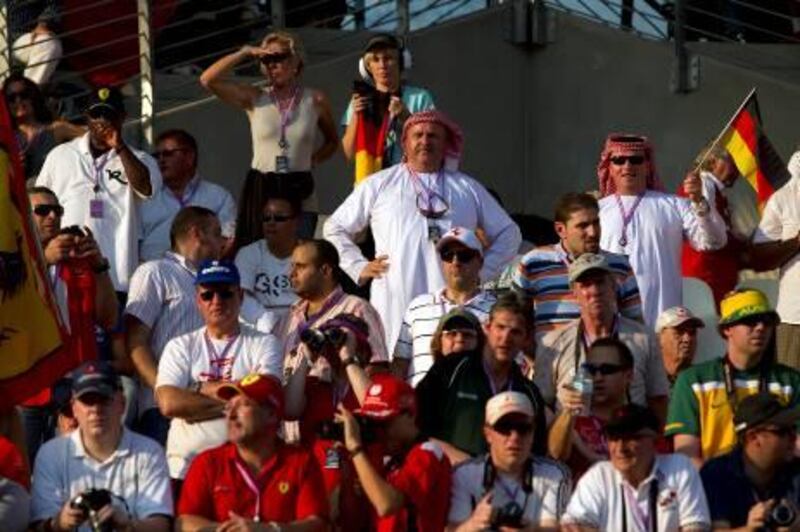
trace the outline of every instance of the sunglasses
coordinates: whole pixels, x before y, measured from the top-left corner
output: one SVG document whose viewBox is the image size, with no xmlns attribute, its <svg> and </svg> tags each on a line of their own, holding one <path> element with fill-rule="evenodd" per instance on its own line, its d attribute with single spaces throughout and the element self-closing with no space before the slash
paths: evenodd
<svg viewBox="0 0 800 532">
<path fill-rule="evenodd" d="M 162 157 L 162 156 L 166 157 L 170 157 L 176 153 L 186 151 L 185 149 L 181 148 L 175 148 L 173 149 L 166 149 L 152 152 L 153 158 L 158 159 Z"/>
<path fill-rule="evenodd" d="M 509 436 L 512 432 L 516 432 L 520 436 L 524 437 L 532 433 L 533 429 L 533 425 L 529 423 L 510 421 L 505 421 L 501 420 L 492 427 L 494 431 L 504 436 Z"/>
<path fill-rule="evenodd" d="M 267 54 L 261 57 L 260 60 L 261 64 L 266 65 L 275 64 L 283 62 L 293 56 L 289 53 L 280 53 L 278 54 Z"/>
<path fill-rule="evenodd" d="M 231 299 L 234 295 L 234 291 L 227 288 L 221 289 L 213 289 L 204 291 L 199 294 L 201 300 L 207 302 L 211 302 L 215 294 L 218 295 L 221 300 L 226 301 Z"/>
<path fill-rule="evenodd" d="M 477 331 L 470 329 L 451 329 L 449 330 L 443 330 L 441 335 L 447 336 L 451 336 L 453 337 L 459 335 L 468 338 L 477 338 Z"/>
<path fill-rule="evenodd" d="M 628 162 L 632 165 L 641 165 L 645 160 L 644 156 L 638 155 L 632 156 L 615 156 L 610 159 L 611 163 L 618 166 L 621 166 Z"/>
<path fill-rule="evenodd" d="M 781 437 L 791 437 L 796 436 L 796 427 L 791 426 L 784 427 L 764 428 L 759 431 L 763 432 L 767 432 L 776 436 Z"/>
<path fill-rule="evenodd" d="M 39 204 L 33 208 L 33 213 L 40 217 L 44 218 L 48 216 L 53 212 L 58 217 L 63 216 L 64 212 L 63 206 L 55 204 Z"/>
<path fill-rule="evenodd" d="M 14 102 L 18 100 L 33 100 L 32 92 L 25 90 L 21 91 L 17 91 L 6 93 L 6 100 L 10 103 Z"/>
<path fill-rule="evenodd" d="M 604 363 L 597 364 L 587 363 L 583 363 L 582 366 L 583 369 L 593 376 L 599 373 L 600 374 L 606 376 L 614 374 L 625 370 L 626 368 L 623 366 L 618 364 Z"/>
<path fill-rule="evenodd" d="M 756 327 L 757 325 L 762 324 L 766 326 L 770 326 L 775 324 L 775 320 L 772 316 L 768 315 L 754 315 L 741 319 L 734 323 L 737 325 L 744 325 L 750 328 Z"/>
<path fill-rule="evenodd" d="M 267 214 L 269 215 L 263 215 L 262 220 L 264 223 L 268 223 L 272 222 L 279 223 L 285 222 L 291 220 L 293 217 L 289 215 Z"/>
<path fill-rule="evenodd" d="M 464 263 L 469 262 L 476 258 L 479 254 L 473 250 L 443 250 L 440 254 L 441 261 L 449 263 L 453 261 L 456 257 L 460 263 Z"/>
</svg>

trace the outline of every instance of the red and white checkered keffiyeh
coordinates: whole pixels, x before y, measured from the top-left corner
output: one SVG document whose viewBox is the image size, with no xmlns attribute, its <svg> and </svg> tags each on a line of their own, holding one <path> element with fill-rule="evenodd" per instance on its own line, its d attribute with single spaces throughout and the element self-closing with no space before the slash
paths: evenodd
<svg viewBox="0 0 800 532">
<path fill-rule="evenodd" d="M 597 173 L 601 198 L 616 193 L 615 185 L 609 171 L 610 160 L 613 155 L 628 153 L 635 151 L 640 151 L 644 154 L 648 168 L 648 174 L 646 184 L 646 189 L 664 191 L 658 176 L 654 160 L 653 146 L 647 137 L 633 134 L 624 134 L 614 133 L 607 136 L 597 169 Z"/>
<path fill-rule="evenodd" d="M 463 134 L 459 126 L 442 112 L 435 110 L 429 110 L 412 114 L 406 121 L 403 128 L 402 137 L 402 144 L 405 145 L 406 136 L 411 127 L 423 123 L 434 123 L 440 125 L 445 129 L 447 137 L 445 147 L 445 168 L 451 170 L 456 170 L 459 164 L 463 148 Z"/>
</svg>

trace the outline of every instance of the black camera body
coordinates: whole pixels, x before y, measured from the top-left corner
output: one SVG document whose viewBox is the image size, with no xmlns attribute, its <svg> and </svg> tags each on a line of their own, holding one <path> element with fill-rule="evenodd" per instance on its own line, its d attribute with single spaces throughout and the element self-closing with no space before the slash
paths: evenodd
<svg viewBox="0 0 800 532">
<path fill-rule="evenodd" d="M 490 530 L 498 530 L 503 527 L 516 528 L 522 528 L 523 524 L 524 508 L 512 500 L 511 502 L 499 507 L 493 505 L 490 518 Z"/>
<path fill-rule="evenodd" d="M 111 503 L 111 494 L 108 490 L 102 489 L 90 488 L 90 489 L 77 495 L 70 503 L 71 508 L 82 509 L 86 514 L 90 511 L 96 511 Z"/>
<path fill-rule="evenodd" d="M 768 529 L 775 529 L 783 527 L 788 527 L 796 521 L 797 517 L 797 512 L 793 506 L 792 506 L 784 500 L 780 500 L 772 509 L 767 518 L 765 524 Z"/>
<path fill-rule="evenodd" d="M 300 334 L 300 341 L 306 345 L 312 353 L 321 353 L 327 346 L 337 350 L 344 344 L 347 338 L 346 333 L 342 330 L 338 328 L 333 328 L 322 330 L 311 328 L 303 330 Z"/>
<path fill-rule="evenodd" d="M 317 433 L 320 439 L 340 442 L 344 443 L 344 425 L 331 420 L 326 420 L 318 424 Z M 356 416 L 359 427 L 362 442 L 366 444 L 374 443 L 377 439 L 377 431 L 374 423 L 368 418 L 361 416 Z"/>
</svg>

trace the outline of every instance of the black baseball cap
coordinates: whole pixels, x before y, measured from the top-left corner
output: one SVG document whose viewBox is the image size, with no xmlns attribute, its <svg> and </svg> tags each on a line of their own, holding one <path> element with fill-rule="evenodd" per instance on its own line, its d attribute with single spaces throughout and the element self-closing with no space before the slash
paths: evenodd
<svg viewBox="0 0 800 532">
<path fill-rule="evenodd" d="M 400 40 L 396 37 L 388 33 L 379 33 L 369 39 L 363 49 L 363 53 L 369 52 L 375 49 L 385 49 L 387 48 L 397 50 L 399 51 L 402 47 Z"/>
<path fill-rule="evenodd" d="M 739 403 L 734 416 L 734 428 L 737 433 L 762 425 L 774 425 L 780 427 L 790 427 L 795 425 L 800 418 L 800 407 L 791 407 L 783 403 L 779 397 L 768 392 L 760 392 L 742 399 Z"/>
<path fill-rule="evenodd" d="M 618 408 L 613 411 L 604 429 L 608 438 L 613 439 L 617 439 L 644 433 L 649 433 L 654 436 L 658 436 L 661 431 L 660 422 L 656 415 L 648 408 L 637 404 L 629 403 Z"/>
<path fill-rule="evenodd" d="M 120 91 L 114 87 L 100 87 L 92 92 L 89 97 L 85 110 L 88 115 L 94 118 L 107 117 L 117 117 L 125 113 L 124 100 Z"/>
<path fill-rule="evenodd" d="M 95 393 L 107 397 L 113 397 L 116 392 L 122 389 L 121 381 L 118 375 L 108 362 L 100 360 L 95 360 L 84 363 L 75 370 L 72 383 L 72 395 L 77 398 L 88 393 Z"/>
</svg>

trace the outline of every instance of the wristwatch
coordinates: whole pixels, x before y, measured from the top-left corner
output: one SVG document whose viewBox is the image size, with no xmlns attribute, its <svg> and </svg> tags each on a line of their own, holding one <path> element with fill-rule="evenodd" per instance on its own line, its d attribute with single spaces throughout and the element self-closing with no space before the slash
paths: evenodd
<svg viewBox="0 0 800 532">
<path fill-rule="evenodd" d="M 361 366 L 360 365 L 355 357 L 351 356 L 342 360 L 342 367 L 346 369 L 349 365 L 354 364 Z"/>
</svg>

